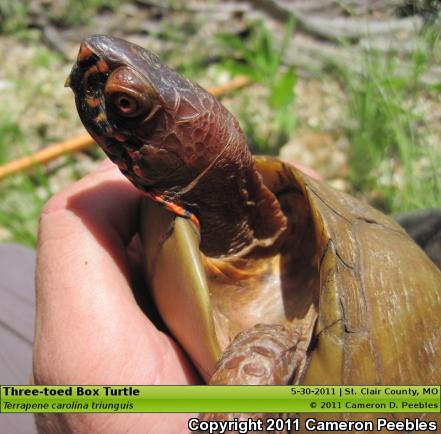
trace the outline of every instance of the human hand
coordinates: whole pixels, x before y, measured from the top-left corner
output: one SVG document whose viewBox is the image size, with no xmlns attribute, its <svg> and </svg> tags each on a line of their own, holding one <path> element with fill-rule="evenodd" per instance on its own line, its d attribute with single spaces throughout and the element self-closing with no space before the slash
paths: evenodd
<svg viewBox="0 0 441 434">
<path fill-rule="evenodd" d="M 130 244 L 137 232 L 141 193 L 122 176 L 116 166 L 107 161 L 98 171 L 84 178 L 53 197 L 43 209 L 40 224 L 36 281 L 37 294 L 36 334 L 34 348 L 34 384 L 193 384 L 200 381 L 185 356 L 171 338 L 160 332 L 139 307 L 133 293 L 133 264 L 129 250 Z M 186 431 L 187 421 L 193 415 L 179 414 L 168 415 L 152 414 L 65 414 L 38 414 L 37 421 L 40 431 L 48 434 L 59 433 L 165 433 L 181 433 Z M 303 167 L 298 167 L 311 176 L 318 177 L 315 172 Z"/>
<path fill-rule="evenodd" d="M 35 384 L 191 384 L 199 381 L 187 360 L 173 340 L 158 330 L 137 304 L 131 286 L 133 277 L 128 246 L 138 230 L 139 205 L 142 195 L 120 173 L 114 165 L 105 164 L 96 172 L 80 180 L 52 198 L 43 209 L 40 223 L 36 280 L 37 297 L 36 329 L 33 367 Z M 182 433 L 186 431 L 187 419 L 193 415 L 179 414 L 168 415 L 154 414 L 65 414 L 39 414 L 37 421 L 40 431 L 48 434 L 59 433 L 171 433 Z"/>
</svg>

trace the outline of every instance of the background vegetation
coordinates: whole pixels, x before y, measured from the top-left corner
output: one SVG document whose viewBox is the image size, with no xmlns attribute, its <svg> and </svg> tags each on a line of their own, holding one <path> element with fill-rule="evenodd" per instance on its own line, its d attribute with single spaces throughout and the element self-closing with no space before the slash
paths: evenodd
<svg viewBox="0 0 441 434">
<path fill-rule="evenodd" d="M 92 33 L 108 33 L 124 37 L 154 50 L 168 63 L 205 86 L 223 83 L 238 75 L 248 75 L 254 84 L 222 100 L 237 115 L 253 152 L 275 154 L 311 166 L 338 188 L 359 196 L 388 213 L 441 206 L 441 60 L 439 3 L 430 1 L 376 2 L 377 8 L 360 7 L 373 2 L 336 1 L 333 9 L 314 11 L 261 10 L 250 1 L 248 7 L 232 2 L 128 1 L 114 0 L 50 1 L 46 0 L 20 1 L 5 0 L 0 5 L 0 52 L 3 62 L 0 78 L 0 164 L 27 154 L 52 143 L 70 138 L 84 131 L 77 117 L 71 92 L 63 87 L 82 38 Z M 95 148 L 82 153 L 64 156 L 44 167 L 36 167 L 30 172 L 17 174 L 0 181 L 0 240 L 35 245 L 38 217 L 43 203 L 55 192 L 92 170 L 104 154 Z M 399 32 L 372 32 L 351 27 L 351 20 L 400 25 Z M 318 27 L 316 17 L 329 20 L 327 26 Z M 346 23 L 341 29 L 335 26 L 337 18 Z M 407 26 L 408 20 L 415 20 L 415 26 Z"/>
</svg>

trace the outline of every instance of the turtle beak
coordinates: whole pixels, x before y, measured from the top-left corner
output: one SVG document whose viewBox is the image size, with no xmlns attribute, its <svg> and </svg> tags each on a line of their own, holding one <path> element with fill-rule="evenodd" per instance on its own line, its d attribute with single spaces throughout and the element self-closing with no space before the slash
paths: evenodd
<svg viewBox="0 0 441 434">
<path fill-rule="evenodd" d="M 71 87 L 74 92 L 75 93 L 79 86 L 82 78 L 84 74 L 84 68 L 80 67 L 76 62 L 73 66 L 71 71 L 64 84 L 65 87 Z"/>
</svg>

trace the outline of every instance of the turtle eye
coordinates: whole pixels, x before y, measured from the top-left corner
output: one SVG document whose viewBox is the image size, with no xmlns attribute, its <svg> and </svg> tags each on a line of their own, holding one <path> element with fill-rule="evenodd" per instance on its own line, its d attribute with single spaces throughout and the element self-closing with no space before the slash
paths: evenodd
<svg viewBox="0 0 441 434">
<path fill-rule="evenodd" d="M 112 107 L 119 115 L 127 117 L 135 117 L 147 112 L 150 108 L 144 99 L 137 98 L 134 96 L 127 93 L 117 92 L 111 96 L 110 101 Z"/>
<path fill-rule="evenodd" d="M 152 111 L 153 101 L 149 85 L 129 67 L 120 67 L 113 71 L 107 80 L 104 90 L 106 101 L 110 109 L 114 111 L 117 115 L 128 118 L 132 118 L 148 114 Z"/>
</svg>

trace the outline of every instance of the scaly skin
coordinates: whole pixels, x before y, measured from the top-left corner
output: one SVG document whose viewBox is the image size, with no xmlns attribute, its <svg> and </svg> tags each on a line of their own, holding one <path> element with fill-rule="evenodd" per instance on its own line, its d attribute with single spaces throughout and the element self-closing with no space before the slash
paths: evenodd
<svg viewBox="0 0 441 434">
<path fill-rule="evenodd" d="M 199 86 L 162 64 L 156 56 L 143 48 L 117 38 L 97 35 L 87 38 L 80 47 L 77 63 L 72 70 L 68 83 L 75 93 L 77 107 L 82 121 L 91 135 L 128 178 L 151 198 L 163 204 L 171 211 L 199 222 L 201 233 L 201 250 L 208 256 L 268 256 L 278 249 L 283 241 L 286 224 L 286 219 L 274 195 L 264 186 L 256 169 L 237 121 L 213 96 Z"/>
</svg>

